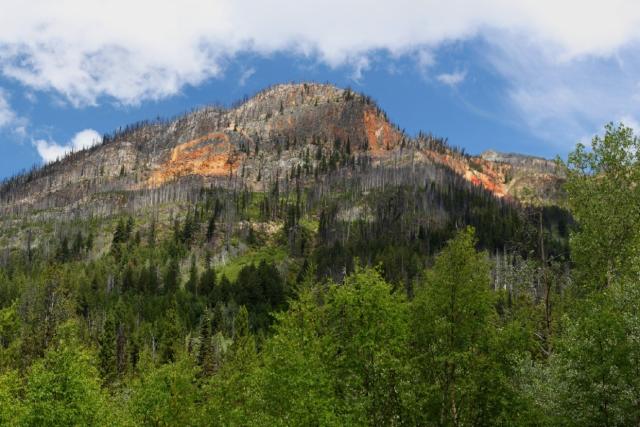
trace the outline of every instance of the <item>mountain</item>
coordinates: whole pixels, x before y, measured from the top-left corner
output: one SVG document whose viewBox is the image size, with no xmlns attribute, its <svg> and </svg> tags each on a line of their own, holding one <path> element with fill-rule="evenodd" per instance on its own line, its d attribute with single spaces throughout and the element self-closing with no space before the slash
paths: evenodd
<svg viewBox="0 0 640 427">
<path fill-rule="evenodd" d="M 214 264 L 228 270 L 233 277 L 244 262 L 268 259 L 281 269 L 300 272 L 302 262 L 313 261 L 320 275 L 338 280 L 357 263 L 394 265 L 387 278 L 407 282 L 463 225 L 475 226 L 480 247 L 494 251 L 536 251 L 536 240 L 530 237 L 544 227 L 550 239 L 544 244 L 549 254 L 564 255 L 569 217 L 562 208 L 561 177 L 554 162 L 540 158 L 488 151 L 476 157 L 448 144 L 446 140 L 423 132 L 412 138 L 389 121 L 385 113 L 366 95 L 324 84 L 285 84 L 272 87 L 228 109 L 207 107 L 170 120 L 137 123 L 104 136 L 103 143 L 4 181 L 0 188 L 0 248 L 18 253 L 38 251 L 44 259 L 62 257 L 91 242 L 87 257 L 94 260 L 109 254 L 123 232 L 115 227 L 125 216 L 137 226 L 138 237 L 174 239 L 204 256 L 208 252 Z"/>
<path fill-rule="evenodd" d="M 305 83 L 274 86 L 231 108 L 203 108 L 173 120 L 138 123 L 105 136 L 103 144 L 69 155 L 58 161 L 6 181 L 0 188 L 1 210 L 6 213 L 47 211 L 51 214 L 75 212 L 114 213 L 114 207 L 135 207 L 149 204 L 152 198 L 167 200 L 167 193 L 178 187 L 198 188 L 212 184 L 229 188 L 247 187 L 255 190 L 264 189 L 265 183 L 277 181 L 303 170 L 306 185 L 314 181 L 308 177 L 344 168 L 350 163 L 366 164 L 373 168 L 389 169 L 420 165 L 427 167 L 442 166 L 501 198 L 520 199 L 526 187 L 540 194 L 544 201 L 558 200 L 561 180 L 553 162 L 532 157 L 488 151 L 479 156 L 471 156 L 448 146 L 444 140 L 423 133 L 413 139 L 389 121 L 385 113 L 367 96 L 329 85 Z"/>
<path fill-rule="evenodd" d="M 567 365 L 535 368 L 538 363 L 553 362 L 558 326 L 576 306 L 568 245 L 572 219 L 562 205 L 562 177 L 553 162 L 533 157 L 488 151 L 475 157 L 430 134 L 407 135 L 367 96 L 327 85 L 293 84 L 272 87 L 229 109 L 203 108 L 171 120 L 137 123 L 105 136 L 103 143 L 4 181 L 0 187 L 0 425 L 316 425 L 383 425 L 480 424 L 539 425 L 540 416 L 523 406 L 551 372 L 562 372 Z M 456 383 L 456 402 L 450 410 L 436 402 L 448 400 Z M 555 384 L 548 392 L 550 402 L 558 397 Z M 445 378 L 453 359 L 458 369 Z M 591 381 L 577 381 L 577 390 Z"/>
</svg>

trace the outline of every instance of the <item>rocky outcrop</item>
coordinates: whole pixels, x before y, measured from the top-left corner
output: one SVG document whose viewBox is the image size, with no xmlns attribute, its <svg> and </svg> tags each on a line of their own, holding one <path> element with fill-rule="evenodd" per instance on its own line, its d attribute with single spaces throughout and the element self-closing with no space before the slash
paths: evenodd
<svg viewBox="0 0 640 427">
<path fill-rule="evenodd" d="M 510 153 L 501 153 L 489 150 L 481 154 L 480 158 L 494 165 L 500 165 L 503 172 L 504 185 L 506 193 L 521 200 L 548 203 L 557 202 L 563 198 L 561 185 L 564 180 L 564 175 L 562 170 L 555 161 L 550 160 L 539 157 Z"/>
<path fill-rule="evenodd" d="M 231 109 L 207 108 L 193 112 L 170 122 L 150 123 L 135 126 L 115 134 L 99 146 L 70 155 L 59 161 L 8 181 L 0 189 L 0 204 L 4 211 L 15 212 L 31 209 L 62 208 L 80 203 L 92 194 L 152 190 L 186 179 L 194 179 L 200 185 L 207 182 L 225 184 L 240 179 L 245 186 L 258 188 L 304 167 L 318 169 L 322 162 L 334 162 L 337 155 L 343 163 L 347 157 L 364 158 L 374 166 L 393 167 L 399 163 L 424 162 L 441 164 L 455 171 L 471 183 L 484 187 L 498 197 L 516 197 L 526 186 L 555 188 L 560 180 L 553 163 L 545 159 L 488 151 L 477 157 L 464 155 L 443 145 L 437 150 L 418 138 L 411 138 L 388 121 L 385 114 L 366 96 L 329 85 L 317 84 L 285 84 L 270 88 Z M 547 197 L 552 197 L 551 192 L 545 190 Z"/>
</svg>

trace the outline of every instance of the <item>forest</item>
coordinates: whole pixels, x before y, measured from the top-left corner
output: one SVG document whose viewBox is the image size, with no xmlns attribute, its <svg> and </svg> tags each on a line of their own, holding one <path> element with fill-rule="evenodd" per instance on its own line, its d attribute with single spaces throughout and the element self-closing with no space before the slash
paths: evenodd
<svg viewBox="0 0 640 427">
<path fill-rule="evenodd" d="M 298 173 L 266 184 L 263 192 L 204 187 L 170 216 L 122 213 L 107 219 L 87 219 L 53 233 L 46 245 L 32 246 L 30 233 L 22 246 L 0 255 L 0 426 L 345 426 L 619 426 L 640 424 L 640 185 L 640 142 L 629 127 L 611 124 L 586 147 L 580 143 L 560 165 L 566 176 L 563 206 L 506 202 L 444 171 L 399 168 L 383 176 L 339 153 L 325 167 L 343 162 L 349 173 L 337 171 L 311 188 L 302 188 Z M 239 246 L 246 254 L 220 262 L 220 247 L 230 253 Z M 267 222 L 280 224 L 275 233 L 253 225 Z"/>
</svg>

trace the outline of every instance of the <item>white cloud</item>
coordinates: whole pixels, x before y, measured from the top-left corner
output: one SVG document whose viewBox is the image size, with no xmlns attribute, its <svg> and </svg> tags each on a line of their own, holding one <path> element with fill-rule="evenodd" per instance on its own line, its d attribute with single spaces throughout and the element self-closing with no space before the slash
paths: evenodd
<svg viewBox="0 0 640 427">
<path fill-rule="evenodd" d="M 72 151 L 77 151 L 88 148 L 101 142 L 102 138 L 99 133 L 92 129 L 85 129 L 75 134 L 73 138 L 68 143 L 64 145 L 57 144 L 57 142 L 40 139 L 33 142 L 39 154 L 45 163 L 49 163 L 62 158 Z"/>
<path fill-rule="evenodd" d="M 39 154 L 45 163 L 49 163 L 55 161 L 64 157 L 71 149 L 65 146 L 62 146 L 50 141 L 41 139 L 33 142 Z"/>
<path fill-rule="evenodd" d="M 634 133 L 636 136 L 640 136 L 640 122 L 634 117 L 628 116 L 630 115 L 626 115 L 622 117 L 621 117 L 619 121 L 620 122 L 629 127 L 633 129 Z"/>
<path fill-rule="evenodd" d="M 13 129 L 13 133 L 20 139 L 22 140 L 23 139 L 27 136 L 27 129 L 25 125 L 20 124 Z"/>
<path fill-rule="evenodd" d="M 448 86 L 454 87 L 458 85 L 463 82 L 466 77 L 466 71 L 457 71 L 450 73 L 443 73 L 436 76 L 436 78 L 439 82 Z"/>
<path fill-rule="evenodd" d="M 637 45 L 618 48 L 615 55 L 599 58 L 587 56 L 567 60 L 559 57 L 557 50 L 541 47 L 520 38 L 494 38 L 491 42 L 493 49 L 487 56 L 489 62 L 507 81 L 506 93 L 511 114 L 515 114 L 535 135 L 553 143 L 557 149 L 568 149 L 585 136 L 599 133 L 606 122 L 640 115 L 640 88 L 638 84 L 640 69 L 640 59 L 637 55 Z"/>
<path fill-rule="evenodd" d="M 416 63 L 419 71 L 426 77 L 427 72 L 436 62 L 435 58 L 432 52 L 426 49 L 421 49 L 416 52 Z"/>
<path fill-rule="evenodd" d="M 9 104 L 6 93 L 0 87 L 0 129 L 10 124 L 16 119 L 16 115 Z"/>
<path fill-rule="evenodd" d="M 566 60 L 584 55 L 608 55 L 617 49 L 637 40 L 640 35 L 640 3 L 630 0 L 590 1 L 569 0 L 560 2 L 528 0 L 513 2 L 498 0 L 475 1 L 453 0 L 446 3 L 430 0 L 417 4 L 415 0 L 378 1 L 373 4 L 368 0 L 327 0 L 320 2 L 313 0 L 187 0 L 181 1 L 129 0 L 66 0 L 59 2 L 36 0 L 3 0 L 0 18 L 0 64 L 3 73 L 34 89 L 57 91 L 76 105 L 94 104 L 100 96 L 110 96 L 125 104 L 134 104 L 147 99 L 156 99 L 175 94 L 186 84 L 195 85 L 221 74 L 225 61 L 244 50 L 265 54 L 281 51 L 291 51 L 307 55 L 315 55 L 330 66 L 353 65 L 356 77 L 367 65 L 367 55 L 374 50 L 386 50 L 395 54 L 424 52 L 424 46 L 434 46 L 454 40 L 463 40 L 490 31 L 520 34 L 543 45 L 553 46 L 561 59 Z"/>
<path fill-rule="evenodd" d="M 69 145 L 73 148 L 74 151 L 78 151 L 83 149 L 88 148 L 101 142 L 103 137 L 96 131 L 92 129 L 85 129 L 75 134 L 71 140 Z"/>
<path fill-rule="evenodd" d="M 365 55 L 361 55 L 354 58 L 350 58 L 348 61 L 353 70 L 350 77 L 355 82 L 359 84 L 363 77 L 364 72 L 370 68 L 371 64 L 369 58 Z"/>
<path fill-rule="evenodd" d="M 243 70 L 238 81 L 238 85 L 240 86 L 244 86 L 249 78 L 255 74 L 256 70 L 253 66 Z"/>
<path fill-rule="evenodd" d="M 105 96 L 126 105 L 175 95 L 186 85 L 197 85 L 210 78 L 219 76 L 238 53 L 247 52 L 268 55 L 282 51 L 311 57 L 332 67 L 347 66 L 352 69 L 352 78 L 357 81 L 370 66 L 373 52 L 386 51 L 393 57 L 411 55 L 423 73 L 435 64 L 433 53 L 449 43 L 477 38 L 488 41 L 490 63 L 509 81 L 508 98 L 527 125 L 540 134 L 553 138 L 563 131 L 573 134 L 597 123 L 605 116 L 637 115 L 637 108 L 624 100 L 638 84 L 630 77 L 640 75 L 640 64 L 633 60 L 640 44 L 640 3 L 635 0 L 519 0 L 452 0 L 445 3 L 435 0 L 379 0 L 197 0 L 168 1 L 146 0 L 64 0 L 56 2 L 41 0 L 0 0 L 0 72 L 33 90 L 48 91 L 77 106 L 96 104 Z M 454 84 L 459 78 L 454 75 L 440 75 L 445 84 Z M 613 77 L 591 74 L 604 67 Z M 570 121 L 564 127 L 560 125 L 563 119 Z"/>
</svg>

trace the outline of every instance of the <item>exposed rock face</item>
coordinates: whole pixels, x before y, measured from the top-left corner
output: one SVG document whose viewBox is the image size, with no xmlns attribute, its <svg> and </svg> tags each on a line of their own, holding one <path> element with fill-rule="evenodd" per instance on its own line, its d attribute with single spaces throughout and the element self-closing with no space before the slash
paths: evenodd
<svg viewBox="0 0 640 427">
<path fill-rule="evenodd" d="M 484 160 L 494 165 L 501 165 L 505 186 L 506 193 L 520 199 L 533 197 L 543 201 L 556 201 L 562 197 L 560 185 L 564 178 L 562 173 L 555 161 L 533 156 L 510 153 L 500 153 L 493 151 L 485 151 L 480 157 Z"/>
<path fill-rule="evenodd" d="M 500 153 L 492 150 L 488 150 L 483 152 L 480 157 L 485 160 L 496 163 L 496 162 L 509 164 L 515 167 L 528 168 L 526 169 L 536 170 L 543 173 L 555 173 L 557 168 L 555 161 L 533 156 L 529 156 L 515 153 Z"/>
<path fill-rule="evenodd" d="M 95 194 L 102 194 L 155 189 L 187 179 L 200 185 L 214 182 L 222 185 L 240 179 L 245 186 L 259 188 L 266 181 L 273 181 L 304 166 L 317 167 L 319 162 L 331 159 L 338 146 L 341 152 L 369 159 L 372 164 L 386 167 L 409 162 L 427 162 L 443 164 L 475 184 L 483 186 L 499 197 L 512 196 L 526 186 L 555 186 L 559 179 L 551 162 L 543 159 L 487 151 L 480 157 L 464 156 L 443 146 L 437 151 L 420 139 L 410 138 L 389 122 L 383 113 L 368 97 L 328 85 L 316 84 L 284 84 L 264 91 L 236 107 L 228 110 L 207 108 L 191 113 L 171 122 L 145 124 L 118 134 L 96 147 L 76 153 L 36 171 L 14 178 L 0 187 L 0 206 L 4 211 L 15 212 L 31 209 L 63 208 L 95 200 Z"/>
</svg>

